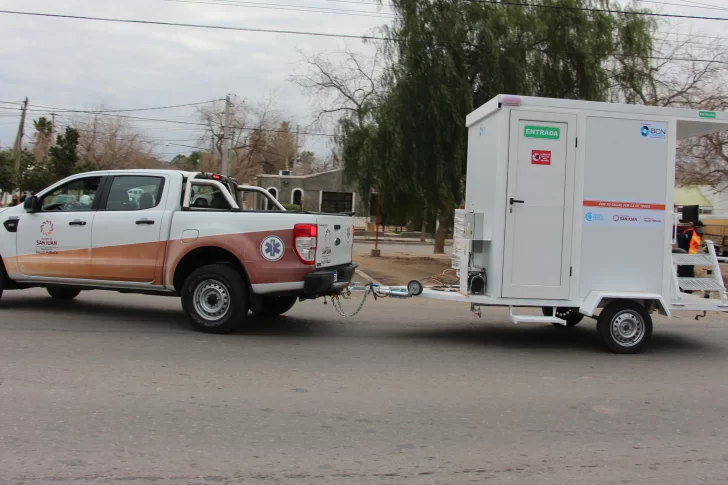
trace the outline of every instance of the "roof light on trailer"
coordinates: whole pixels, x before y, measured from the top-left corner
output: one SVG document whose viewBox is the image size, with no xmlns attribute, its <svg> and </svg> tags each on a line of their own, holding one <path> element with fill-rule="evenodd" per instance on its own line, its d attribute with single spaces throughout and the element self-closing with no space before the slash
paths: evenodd
<svg viewBox="0 0 728 485">
<path fill-rule="evenodd" d="M 212 179 L 215 180 L 222 180 L 222 176 L 218 174 L 212 174 Z"/>
<path fill-rule="evenodd" d="M 501 102 L 503 105 L 512 106 L 521 106 L 522 104 L 522 100 L 520 96 L 506 95 L 505 95 L 501 98 Z"/>
</svg>

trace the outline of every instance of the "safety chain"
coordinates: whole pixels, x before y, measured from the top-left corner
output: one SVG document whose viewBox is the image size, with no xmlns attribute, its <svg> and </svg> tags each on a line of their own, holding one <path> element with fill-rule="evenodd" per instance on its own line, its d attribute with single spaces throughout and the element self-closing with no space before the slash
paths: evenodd
<svg viewBox="0 0 728 485">
<path fill-rule="evenodd" d="M 333 306 L 341 316 L 350 318 L 355 316 L 359 313 L 367 299 L 368 294 L 373 290 L 367 289 L 364 293 L 362 300 L 357 309 L 352 313 L 346 313 L 343 308 L 340 300 L 339 295 L 331 295 L 331 301 Z"/>
</svg>

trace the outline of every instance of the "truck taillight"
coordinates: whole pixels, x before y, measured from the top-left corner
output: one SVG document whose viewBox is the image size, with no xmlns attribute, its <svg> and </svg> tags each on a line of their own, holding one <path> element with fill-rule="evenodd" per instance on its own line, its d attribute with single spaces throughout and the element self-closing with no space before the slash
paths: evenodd
<svg viewBox="0 0 728 485">
<path fill-rule="evenodd" d="M 315 263 L 317 242 L 317 224 L 296 224 L 294 227 L 294 250 L 299 259 L 305 264 L 311 265 Z"/>
</svg>

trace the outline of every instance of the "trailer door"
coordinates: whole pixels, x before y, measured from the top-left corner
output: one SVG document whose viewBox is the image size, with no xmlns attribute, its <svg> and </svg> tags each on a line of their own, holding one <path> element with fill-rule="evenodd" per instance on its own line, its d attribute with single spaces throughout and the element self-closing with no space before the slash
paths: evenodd
<svg viewBox="0 0 728 485">
<path fill-rule="evenodd" d="M 570 286 L 570 268 L 576 139 L 576 115 L 513 110 L 511 114 L 510 129 L 502 296 L 512 298 L 568 299 Z"/>
</svg>

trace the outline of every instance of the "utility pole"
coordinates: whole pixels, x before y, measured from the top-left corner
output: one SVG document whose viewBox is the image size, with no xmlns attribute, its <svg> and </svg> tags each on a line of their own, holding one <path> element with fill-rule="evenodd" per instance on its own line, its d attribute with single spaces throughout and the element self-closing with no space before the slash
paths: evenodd
<svg viewBox="0 0 728 485">
<path fill-rule="evenodd" d="M 21 118 L 13 149 L 14 161 L 14 166 L 16 178 L 16 193 L 20 194 L 20 164 L 22 152 L 22 142 L 24 135 L 24 129 L 28 104 L 29 100 L 26 96 L 23 104 Z"/>
<path fill-rule="evenodd" d="M 52 127 L 51 134 L 51 147 L 54 147 L 56 144 L 56 123 L 55 121 L 56 115 L 55 113 L 51 113 L 52 119 L 52 124 L 51 129 Z"/>
<path fill-rule="evenodd" d="M 227 176 L 229 175 L 229 148 L 228 141 L 230 138 L 229 132 L 230 116 L 230 95 L 227 95 L 225 101 L 225 105 L 223 125 L 223 134 L 221 156 L 222 156 L 221 169 L 222 175 Z"/>
<path fill-rule="evenodd" d="M 296 127 L 295 144 L 295 150 L 293 160 L 293 167 L 291 167 L 291 171 L 295 166 L 295 164 L 298 160 L 299 142 L 299 131 L 300 127 L 297 123 Z"/>
</svg>

